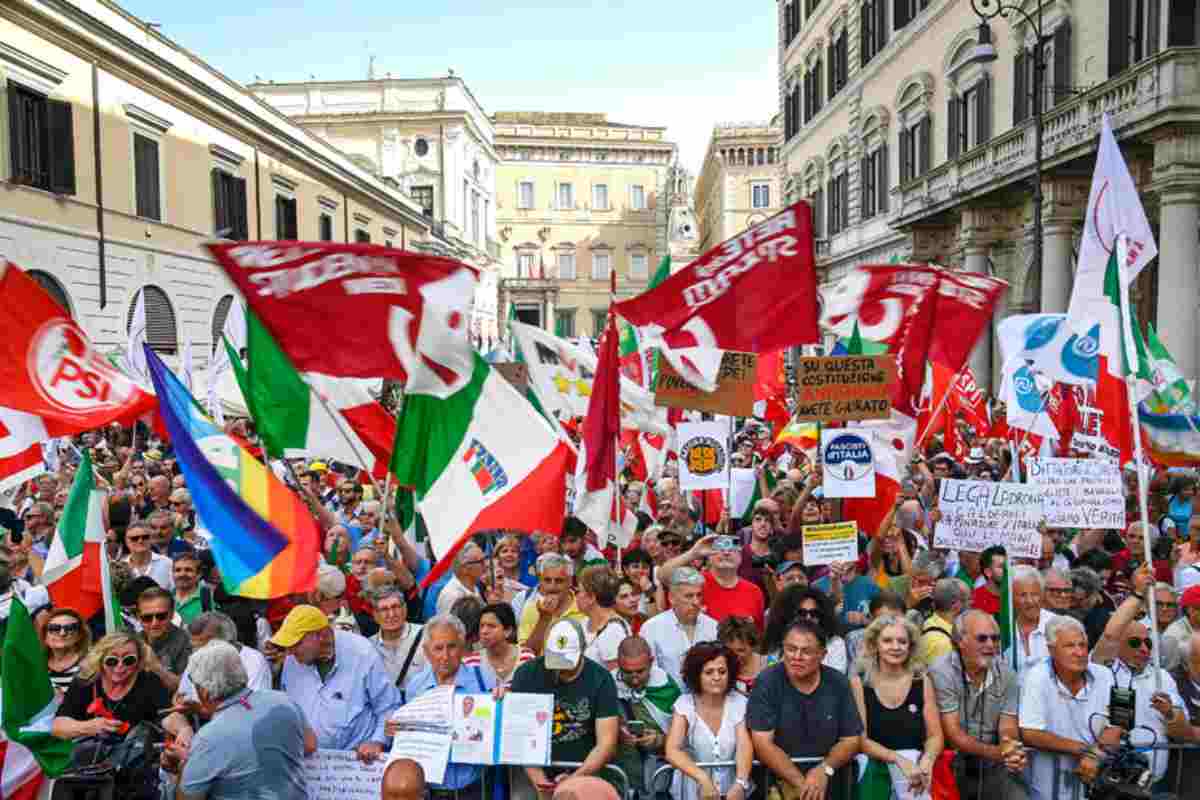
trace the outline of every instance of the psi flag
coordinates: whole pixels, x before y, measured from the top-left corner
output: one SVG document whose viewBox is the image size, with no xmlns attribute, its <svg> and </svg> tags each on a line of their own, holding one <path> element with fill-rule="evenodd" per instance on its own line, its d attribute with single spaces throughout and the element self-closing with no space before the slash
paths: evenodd
<svg viewBox="0 0 1200 800">
<path fill-rule="evenodd" d="M 706 391 L 714 391 L 720 362 L 719 349 L 758 353 L 819 341 L 816 273 L 814 268 L 812 216 L 808 203 L 800 202 L 716 247 L 651 290 L 612 306 L 615 313 L 636 325 L 645 346 L 657 346 L 685 380 Z"/>
</svg>

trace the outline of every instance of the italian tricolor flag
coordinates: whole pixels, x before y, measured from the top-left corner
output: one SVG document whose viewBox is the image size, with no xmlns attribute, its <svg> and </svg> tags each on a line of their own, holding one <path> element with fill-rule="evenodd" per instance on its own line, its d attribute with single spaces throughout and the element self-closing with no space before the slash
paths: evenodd
<svg viewBox="0 0 1200 800">
<path fill-rule="evenodd" d="M 471 378 L 464 387 L 446 397 L 422 392 L 405 394 L 390 468 L 401 486 L 413 487 L 417 510 L 427 523 L 430 543 L 438 563 L 422 585 L 436 581 L 467 538 L 476 532 L 498 529 L 559 532 L 564 517 L 566 493 L 565 479 L 569 449 L 546 420 L 517 391 L 476 353 Z"/>
<path fill-rule="evenodd" d="M 115 613 L 105 548 L 104 504 L 107 493 L 96 488 L 90 455 L 84 452 L 48 554 L 40 581 L 47 589 L 54 606 L 74 608 L 87 620 L 102 609 L 106 609 L 107 631 L 115 631 L 118 617 Z"/>
</svg>

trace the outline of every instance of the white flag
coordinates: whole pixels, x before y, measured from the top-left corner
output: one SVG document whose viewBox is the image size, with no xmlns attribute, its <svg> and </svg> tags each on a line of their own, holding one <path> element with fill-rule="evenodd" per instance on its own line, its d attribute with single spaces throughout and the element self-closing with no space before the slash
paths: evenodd
<svg viewBox="0 0 1200 800">
<path fill-rule="evenodd" d="M 143 346 L 147 343 L 147 324 L 145 306 L 145 290 L 141 289 L 138 293 L 131 322 L 128 333 L 128 341 L 124 358 L 124 367 L 128 375 L 139 382 L 150 383 L 150 379 Z"/>
<path fill-rule="evenodd" d="M 187 388 L 190 393 L 195 394 L 193 383 L 193 364 L 191 342 L 190 337 L 185 343 L 181 361 L 181 380 Z"/>
</svg>

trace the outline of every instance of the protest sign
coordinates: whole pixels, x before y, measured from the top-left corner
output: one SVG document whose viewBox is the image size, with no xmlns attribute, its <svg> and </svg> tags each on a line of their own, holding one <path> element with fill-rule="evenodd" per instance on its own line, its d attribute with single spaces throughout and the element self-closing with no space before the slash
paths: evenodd
<svg viewBox="0 0 1200 800">
<path fill-rule="evenodd" d="M 858 530 L 856 521 L 849 521 L 807 526 L 802 526 L 803 546 L 803 562 L 806 567 L 827 565 L 842 562 L 858 560 Z"/>
<path fill-rule="evenodd" d="M 722 489 L 727 487 L 730 464 L 728 446 L 729 425 L 722 422 L 709 421 L 696 423 L 681 423 L 677 425 L 679 461 L 679 487 L 684 490 Z"/>
<path fill-rule="evenodd" d="M 452 740 L 453 686 L 439 686 L 396 710 L 392 717 L 398 726 L 388 759 L 410 758 L 422 766 L 427 780 L 431 783 L 441 783 L 448 765 Z"/>
<path fill-rule="evenodd" d="M 380 797 L 382 777 L 388 762 L 380 758 L 370 764 L 360 762 L 354 750 L 343 751 L 319 749 L 311 756 L 303 759 L 308 795 L 306 800 L 376 800 Z"/>
<path fill-rule="evenodd" d="M 1028 481 L 1047 488 L 1044 510 L 1047 526 L 1055 528 L 1124 529 L 1126 524 L 1126 508 L 1121 474 L 1117 463 L 1101 459 L 1039 458 L 1028 460 Z"/>
<path fill-rule="evenodd" d="M 858 498 L 873 497 L 875 492 L 875 480 L 871 433 L 867 431 L 861 432 L 849 429 L 826 429 L 821 431 L 822 487 L 824 498 Z"/>
<path fill-rule="evenodd" d="M 523 765 L 549 765 L 553 719 L 553 696 L 546 694 L 510 693 L 498 702 L 490 694 L 460 694 L 455 696 L 453 760 L 457 763 L 488 765 L 504 764 Z"/>
<path fill-rule="evenodd" d="M 836 357 L 803 357 L 799 359 L 798 380 L 799 386 L 798 403 L 793 418 L 798 421 L 834 422 L 847 420 L 888 419 L 891 408 L 888 384 L 896 379 L 894 358 L 887 356 L 840 356 Z"/>
<path fill-rule="evenodd" d="M 935 529 L 934 548 L 980 552 L 993 545 L 1004 546 L 1009 557 L 1040 558 L 1041 538 L 1038 526 L 1043 518 L 1045 487 L 1017 483 L 942 479 L 938 508 L 942 516 Z"/>
<path fill-rule="evenodd" d="M 655 403 L 660 406 L 688 409 L 745 417 L 753 416 L 754 393 L 757 359 L 756 354 L 728 351 L 723 354 L 717 378 L 717 386 L 713 392 L 706 392 L 694 386 L 682 377 L 665 358 L 659 361 L 658 379 L 655 389 Z"/>
</svg>

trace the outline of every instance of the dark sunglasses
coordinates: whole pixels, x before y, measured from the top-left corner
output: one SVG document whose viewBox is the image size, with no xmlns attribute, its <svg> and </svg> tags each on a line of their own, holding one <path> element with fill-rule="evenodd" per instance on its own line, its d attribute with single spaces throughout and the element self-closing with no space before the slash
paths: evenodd
<svg viewBox="0 0 1200 800">
<path fill-rule="evenodd" d="M 1148 637 L 1144 638 L 1134 637 L 1127 638 L 1127 644 L 1134 649 L 1141 649 L 1142 647 L 1151 648 L 1152 646 L 1152 639 Z"/>
<path fill-rule="evenodd" d="M 801 608 L 796 613 L 797 618 L 798 617 L 820 618 L 820 611 L 817 609 L 805 609 Z"/>
<path fill-rule="evenodd" d="M 137 655 L 127 655 L 120 658 L 111 655 L 106 657 L 103 662 L 104 666 L 108 668 L 113 669 L 120 665 L 127 667 L 133 667 L 140 661 Z"/>
<path fill-rule="evenodd" d="M 133 542 L 141 542 L 146 541 L 150 538 L 149 535 L 140 535 L 136 536 L 128 536 L 126 541 Z"/>
<path fill-rule="evenodd" d="M 45 628 L 48 633 L 60 635 L 71 635 L 77 633 L 81 627 L 79 623 L 57 624 L 50 623 Z"/>
<path fill-rule="evenodd" d="M 139 615 L 140 620 L 144 623 L 155 621 L 165 621 L 171 618 L 170 612 L 153 612 Z"/>
<path fill-rule="evenodd" d="M 998 644 L 1001 642 L 1001 636 L 998 634 L 978 634 L 975 638 L 979 644 L 984 644 L 990 642 Z"/>
</svg>

